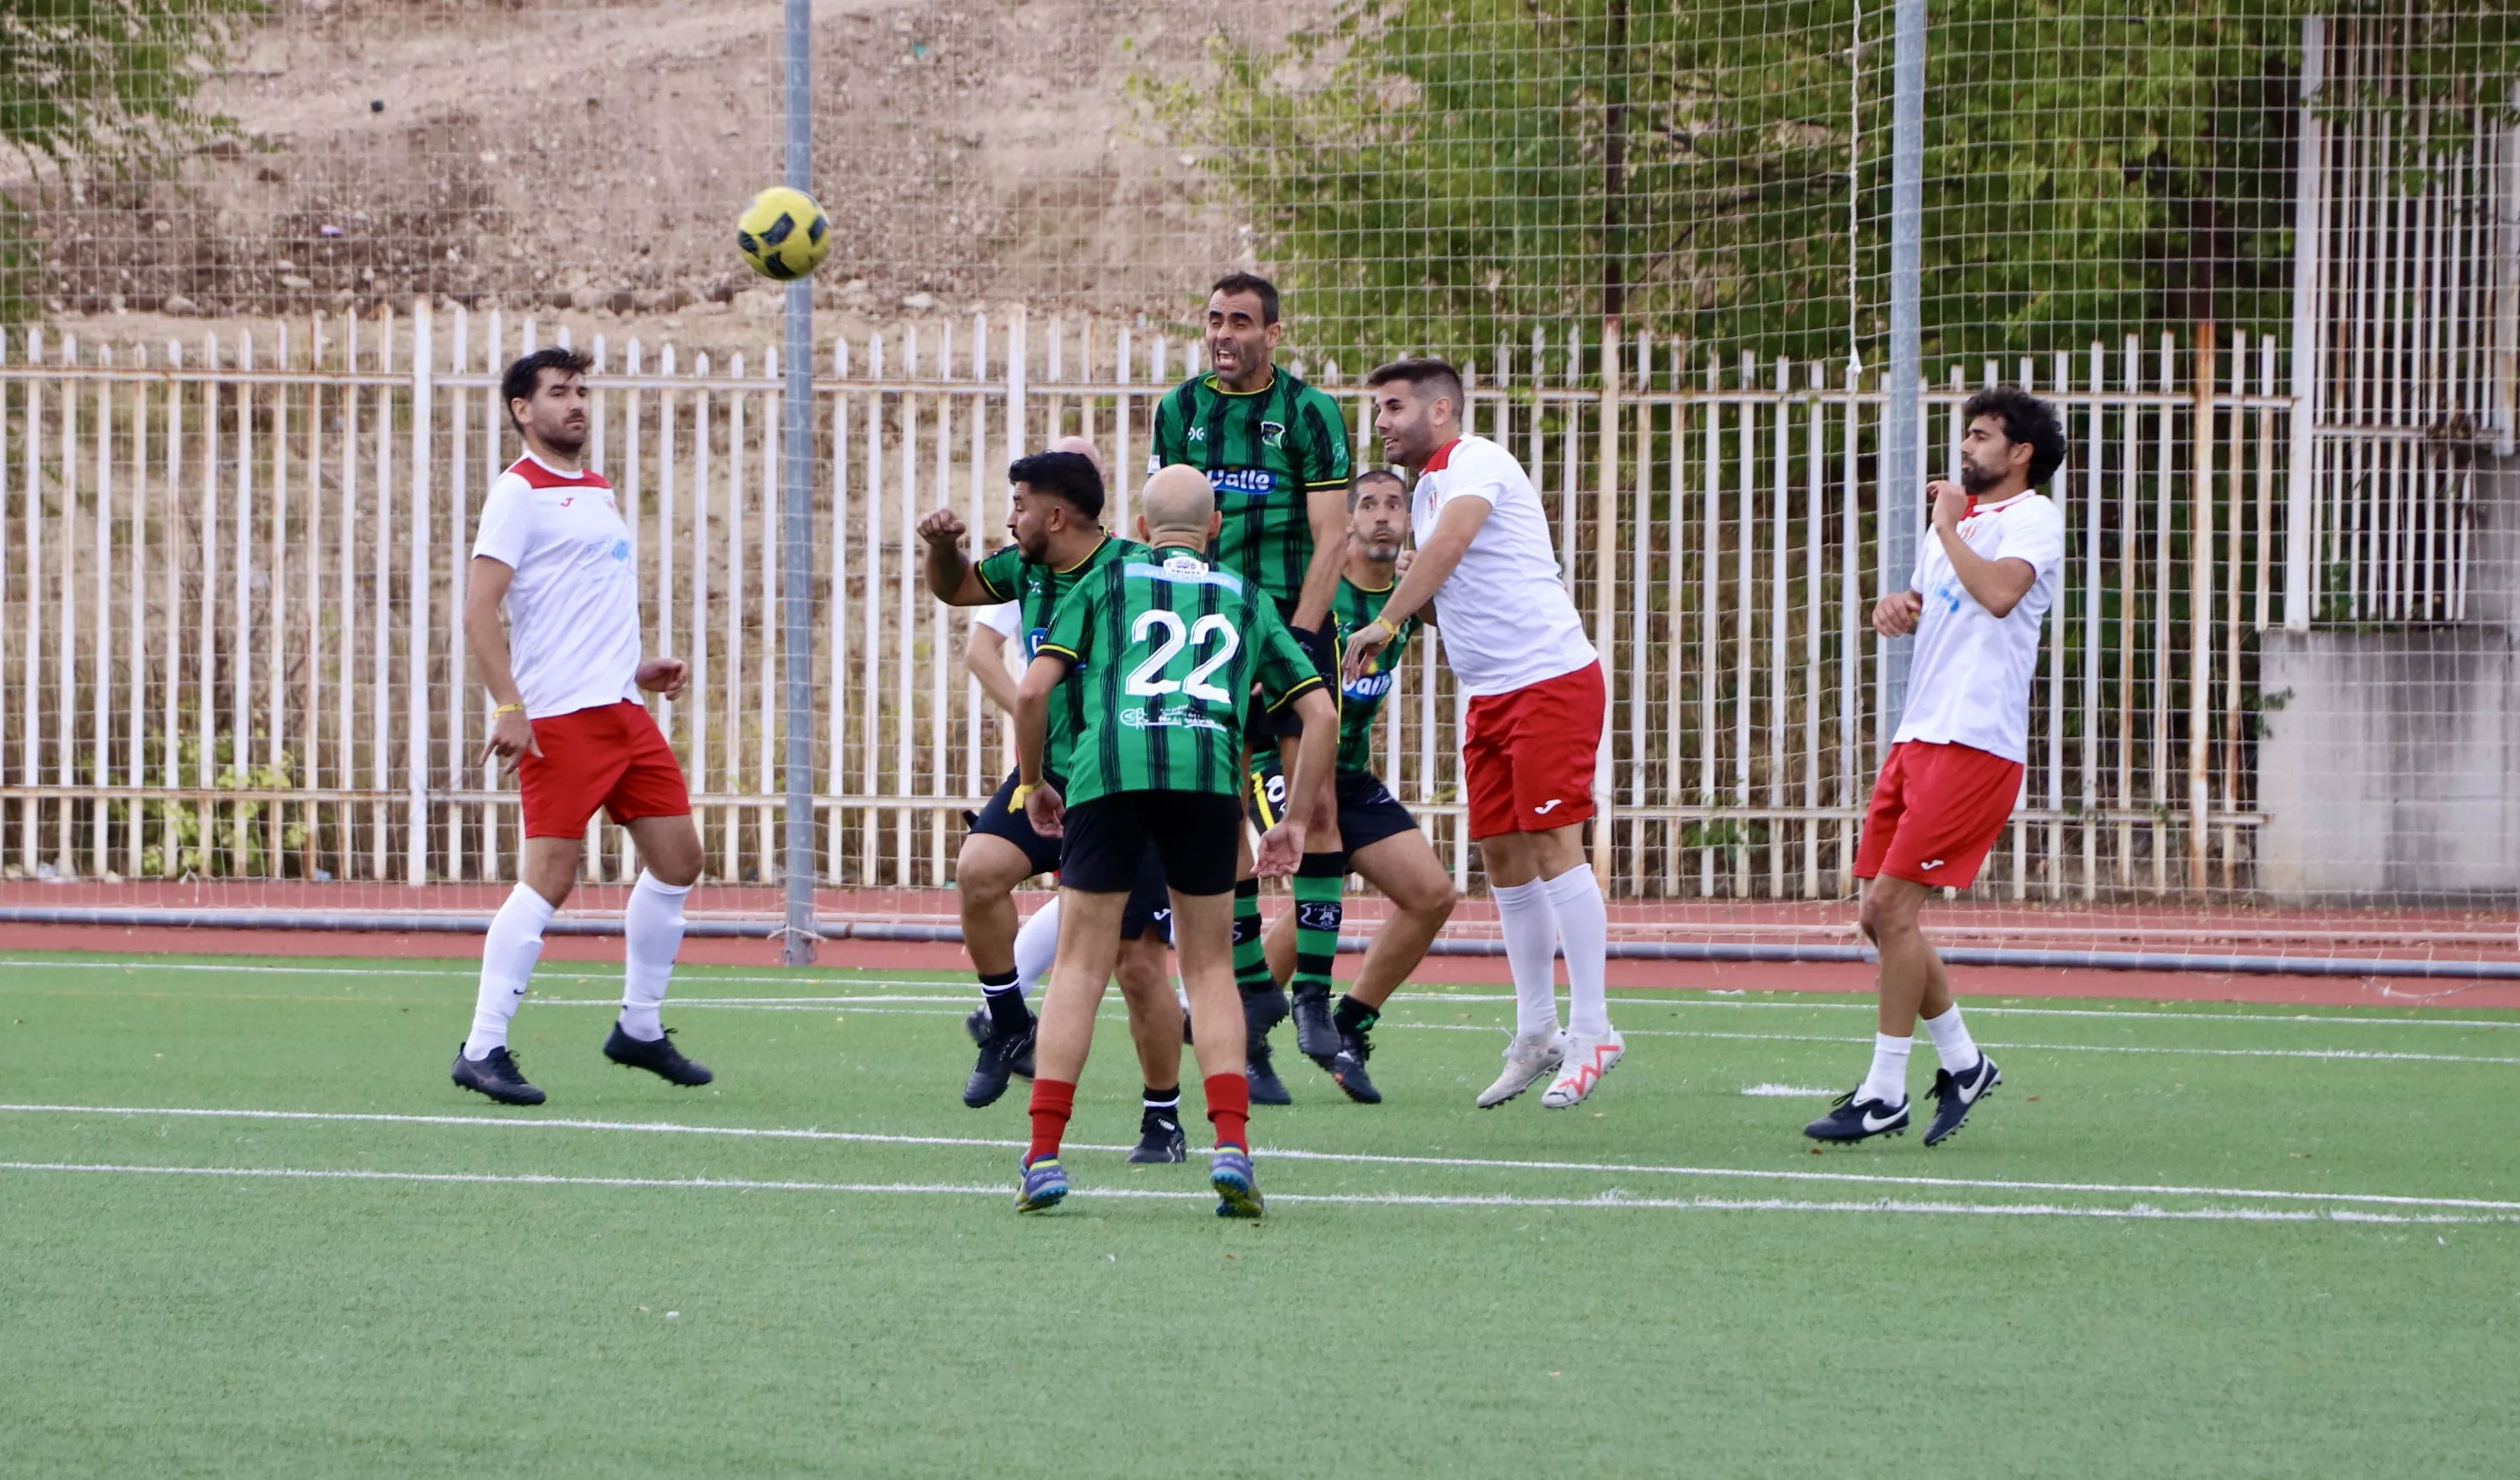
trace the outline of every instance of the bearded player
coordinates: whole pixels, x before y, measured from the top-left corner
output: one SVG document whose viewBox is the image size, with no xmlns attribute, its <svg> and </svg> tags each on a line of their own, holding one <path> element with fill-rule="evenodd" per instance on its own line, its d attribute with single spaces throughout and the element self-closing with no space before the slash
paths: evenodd
<svg viewBox="0 0 2520 1480">
<path fill-rule="evenodd" d="M 1421 359 L 1385 364 L 1368 376 L 1385 455 L 1417 473 L 1412 516 L 1419 551 L 1375 619 L 1348 639 L 1342 677 L 1352 683 L 1371 673 L 1407 622 L 1435 605 L 1447 660 L 1468 700 L 1462 746 L 1470 837 L 1480 845 L 1515 985 L 1517 1028 L 1500 1077 L 1476 1099 L 1481 1108 L 1500 1104 L 1551 1075 L 1543 1106 L 1561 1109 L 1583 1101 L 1621 1058 L 1625 1046 L 1605 1015 L 1606 908 L 1584 849 L 1584 824 L 1596 814 L 1593 784 L 1607 700 L 1602 670 L 1560 575 L 1544 507 L 1521 467 L 1501 445 L 1462 432 L 1462 388 L 1457 373 L 1441 360 Z M 1571 1011 L 1567 1033 L 1558 1032 L 1552 955 L 1561 948 L 1567 964 Z"/>
<path fill-rule="evenodd" d="M 1338 1052 L 1322 1064 L 1351 1100 L 1378 1104 L 1382 1098 L 1365 1067 L 1372 1053 L 1370 1034 L 1385 1002 L 1423 957 L 1460 896 L 1417 822 L 1373 771 L 1373 727 L 1419 617 L 1406 618 L 1366 673 L 1342 683 L 1333 790 L 1344 852 L 1333 855 L 1340 874 L 1357 873 L 1392 902 L 1393 915 L 1374 931 L 1356 980 L 1332 1008 Z M 1410 530 L 1409 500 L 1401 478 L 1379 469 L 1359 475 L 1351 491 L 1345 561 L 1329 617 L 1342 650 L 1357 632 L 1374 622 L 1397 584 L 1396 568 Z M 1307 968 L 1327 979 L 1331 963 L 1304 960 L 1296 934 L 1301 911 L 1279 916 L 1265 938 L 1272 974 L 1281 980 Z M 1275 825 L 1283 810 L 1285 780 L 1276 755 L 1255 756 L 1253 811 L 1265 827 Z"/>
<path fill-rule="evenodd" d="M 1310 742 L 1298 750 L 1293 783 L 1299 792 L 1326 781 L 1336 710 L 1309 660 L 1258 591 L 1203 559 L 1219 517 L 1208 481 L 1194 469 L 1171 466 L 1148 477 L 1141 496 L 1145 551 L 1105 564 L 1065 595 L 1017 691 L 1018 796 L 1036 832 L 1061 836 L 1059 950 L 1043 1009 L 1031 1103 L 1032 1133 L 1015 1205 L 1020 1213 L 1055 1207 L 1069 1189 L 1058 1156 L 1129 892 L 1149 847 L 1159 853 L 1173 907 L 1175 944 L 1198 1031 L 1194 1045 L 1216 1142 L 1210 1176 L 1223 1217 L 1258 1217 L 1264 1211 L 1249 1153 L 1247 1090 L 1231 958 L 1232 898 L 1241 834 L 1240 765 L 1255 686 L 1269 709 L 1293 709 Z M 1083 688 L 1083 730 L 1071 749 L 1065 785 L 1048 779 L 1046 737 L 1054 694 Z M 1289 818 L 1263 837 L 1257 865 L 1264 874 L 1290 870 L 1305 841 L 1302 822 Z"/>
<path fill-rule="evenodd" d="M 1221 524 L 1213 546 L 1213 561 L 1258 590 L 1308 652 L 1326 683 L 1335 683 L 1336 662 L 1328 623 L 1344 557 L 1351 457 L 1344 419 L 1335 400 L 1273 363 L 1283 334 L 1278 290 L 1257 275 L 1237 272 L 1213 284 L 1205 314 L 1205 344 L 1213 370 L 1186 381 L 1157 404 L 1148 471 L 1183 464 L 1204 471 L 1214 488 Z M 1299 1051 L 1327 1063 L 1340 1046 L 1331 1019 L 1329 963 L 1341 925 L 1343 875 L 1335 860 L 1342 847 L 1334 800 L 1328 789 L 1293 805 L 1308 825 L 1312 848 L 1292 882 L 1300 946 L 1291 1006 Z M 1265 959 L 1257 878 L 1240 854 L 1234 913 L 1236 976 L 1242 995 L 1253 1099 L 1282 1105 L 1288 1098 L 1271 1063 L 1267 1034 L 1290 1009 L 1288 998 L 1272 977 Z M 1253 747 L 1290 757 L 1296 738 L 1290 718 L 1254 727 Z"/>
<path fill-rule="evenodd" d="M 1979 1052 L 1961 1018 L 1944 964 L 1917 923 L 1921 906 L 1936 887 L 1968 888 L 2005 825 L 2020 790 L 2027 753 L 2030 700 L 2043 622 L 2055 602 L 2064 551 L 2064 518 L 2052 500 L 2033 492 L 2061 467 L 2068 444 L 2054 407 L 2018 387 L 1999 385 L 1964 402 L 1959 484 L 1930 482 L 1932 536 L 1919 551 L 1911 589 L 1886 596 L 1875 605 L 1872 625 L 1881 637 L 1916 636 L 1907 702 L 1871 797 L 1854 871 L 1865 883 L 1859 925 L 1879 952 L 1877 1026 L 1873 1059 L 1863 1082 L 1805 1129 L 1814 1141 L 1852 1142 L 1904 1131 L 1910 1122 L 1906 1078 L 1916 1020 L 1922 1015 L 1940 1063 L 1931 1091 L 1938 1106 L 1922 1141 L 1931 1147 L 1957 1132 L 1976 1102 L 2002 1081 L 1995 1062 Z"/>
<path fill-rule="evenodd" d="M 602 1051 L 608 1058 L 688 1087 L 708 1084 L 712 1074 L 677 1051 L 658 1018 L 685 928 L 684 899 L 701 871 L 702 856 L 680 765 L 642 702 L 643 692 L 679 697 L 688 670 L 677 658 L 644 658 L 630 538 L 608 481 L 580 462 L 587 433 L 586 355 L 549 347 L 518 359 L 506 370 L 500 388 L 525 452 L 495 480 L 484 502 L 468 578 L 465 629 L 473 667 L 493 699 L 492 730 L 482 756 L 513 760 L 518 777 L 525 837 L 518 883 L 494 917 L 485 941 L 472 1027 L 452 1067 L 453 1083 L 509 1104 L 542 1104 L 546 1094 L 524 1079 L 507 1044 L 509 1024 L 528 989 L 546 928 L 577 879 L 585 828 L 599 807 L 631 832 L 643 867 L 624 913 L 625 983 L 621 1013 Z"/>
<path fill-rule="evenodd" d="M 950 508 L 933 511 L 920 521 L 929 590 L 946 605 L 982 606 L 1014 600 L 1028 646 L 1036 646 L 1059 599 L 1107 563 L 1145 556 L 1142 547 L 1101 529 L 1104 488 L 1096 462 L 1080 451 L 1052 451 L 1017 460 L 1011 468 L 1010 544 L 974 564 L 960 548 L 967 529 Z M 956 882 L 966 944 L 980 985 L 988 1020 L 963 1098 L 968 1106 L 982 1108 L 1002 1097 L 1012 1076 L 1030 1073 L 1036 1025 L 1015 967 L 1016 924 L 1012 890 L 1026 877 L 1058 868 L 1058 842 L 1034 830 L 1021 813 L 1012 773 L 974 820 L 957 859 Z M 1147 1080 L 1141 1141 L 1132 1161 L 1179 1162 L 1187 1157 L 1178 1109 L 1182 1018 L 1163 966 L 1164 934 L 1171 908 L 1155 857 L 1146 852 L 1121 928 L 1128 945 L 1117 964 Z M 1063 776 L 1084 716 L 1082 684 L 1059 693 L 1052 708 L 1045 755 L 1054 775 Z"/>
</svg>

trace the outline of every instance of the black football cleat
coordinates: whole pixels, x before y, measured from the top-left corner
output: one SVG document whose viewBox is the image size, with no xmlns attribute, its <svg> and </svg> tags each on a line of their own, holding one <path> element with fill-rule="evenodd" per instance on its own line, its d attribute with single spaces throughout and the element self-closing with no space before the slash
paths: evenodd
<svg viewBox="0 0 2520 1480">
<path fill-rule="evenodd" d="M 1178 1108 L 1162 1109 L 1148 1107 L 1143 1109 L 1140 1142 L 1128 1152 L 1127 1161 L 1133 1164 L 1160 1164 L 1185 1162 L 1187 1152 L 1186 1136 L 1179 1119 Z"/>
<path fill-rule="evenodd" d="M 1332 1009 L 1328 991 L 1318 987 L 1303 987 L 1294 992 L 1291 1006 L 1298 1051 L 1327 1071 L 1343 1046 L 1332 1017 Z"/>
<path fill-rule="evenodd" d="M 451 1073 L 452 1083 L 506 1104 L 527 1106 L 543 1104 L 547 1097 L 544 1092 L 523 1078 L 510 1051 L 504 1046 L 495 1048 L 481 1060 L 467 1059 L 460 1045 Z"/>
<path fill-rule="evenodd" d="M 664 1036 L 652 1041 L 637 1039 L 628 1034 L 616 1023 L 603 1050 L 605 1056 L 622 1066 L 645 1069 L 677 1086 L 698 1087 L 712 1083 L 713 1075 L 705 1066 L 685 1056 L 671 1042 L 672 1029 L 667 1029 Z"/>
<path fill-rule="evenodd" d="M 1853 1090 L 1833 1101 L 1832 1111 L 1809 1123 L 1803 1132 L 1810 1140 L 1831 1143 L 1855 1143 L 1880 1135 L 1903 1135 L 1910 1125 L 1910 1108 L 1906 1101 L 1894 1106 L 1876 1099 L 1859 1099 Z"/>
<path fill-rule="evenodd" d="M 1251 1103 L 1266 1105 L 1291 1105 L 1291 1097 L 1273 1067 L 1269 1047 L 1264 1040 L 1252 1040 L 1246 1047 L 1246 1078 Z"/>
<path fill-rule="evenodd" d="M 1365 1066 L 1372 1052 L 1368 1030 L 1360 1029 L 1339 1032 L 1340 1049 L 1328 1065 L 1330 1076 L 1354 1102 L 1378 1105 L 1382 1099 L 1381 1094 L 1369 1077 Z"/>
<path fill-rule="evenodd" d="M 965 1019 L 967 1032 L 975 1046 L 984 1045 L 987 1041 L 992 1021 L 989 1009 L 984 1006 L 972 1010 Z M 1035 1069 L 1031 1048 L 1029 1044 L 1012 1067 L 1012 1075 L 1029 1080 L 1035 1076 Z"/>
<path fill-rule="evenodd" d="M 1922 1141 L 1923 1145 L 1933 1147 L 1958 1131 L 1973 1106 L 2002 1081 L 1995 1061 L 1981 1053 L 1978 1063 L 1962 1075 L 1957 1076 L 1939 1069 L 1930 1094 L 1938 1103 Z"/>
<path fill-rule="evenodd" d="M 979 1044 L 977 1057 L 963 1094 L 964 1102 L 972 1109 L 990 1105 L 1003 1096 L 1012 1077 L 1019 1072 L 1029 1076 L 1033 1065 L 1032 1055 L 1036 1033 L 1036 1021 L 1029 1013 L 1018 1028 L 995 1027 Z"/>
</svg>

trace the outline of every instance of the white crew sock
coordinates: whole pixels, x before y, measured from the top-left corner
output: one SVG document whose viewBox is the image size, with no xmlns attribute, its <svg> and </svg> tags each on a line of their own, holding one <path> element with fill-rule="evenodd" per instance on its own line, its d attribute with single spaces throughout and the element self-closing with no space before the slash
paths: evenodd
<svg viewBox="0 0 2520 1480">
<path fill-rule="evenodd" d="M 1605 904 L 1590 864 L 1583 864 L 1544 882 L 1554 916 L 1558 940 L 1562 946 L 1570 986 L 1569 1025 L 1574 1033 L 1595 1037 L 1607 1036 L 1612 1030 L 1606 1012 L 1605 974 L 1607 919 Z"/>
<path fill-rule="evenodd" d="M 1515 990 L 1518 1038 L 1557 1030 L 1553 963 L 1558 925 L 1546 883 L 1536 879 L 1520 885 L 1492 887 Z"/>
<path fill-rule="evenodd" d="M 1912 1037 L 1893 1037 L 1876 1033 L 1874 1052 L 1870 1068 L 1856 1096 L 1857 1100 L 1876 1099 L 1894 1107 L 1907 1101 L 1906 1080 L 1908 1064 L 1912 1049 Z"/>
<path fill-rule="evenodd" d="M 1927 1029 L 1936 1050 L 1942 1068 L 1956 1076 L 1975 1067 L 1981 1055 L 1962 1020 L 1960 1010 L 1956 1003 L 1943 1016 L 1923 1018 L 1922 1025 Z"/>
<path fill-rule="evenodd" d="M 1014 968 L 1017 974 L 1016 990 L 1020 994 L 1029 994 L 1047 978 L 1056 958 L 1058 941 L 1058 904 L 1055 897 L 1023 922 L 1013 943 Z"/>
<path fill-rule="evenodd" d="M 691 886 L 665 886 L 643 869 L 624 914 L 625 953 L 625 987 L 619 1024 L 628 1037 L 652 1042 L 664 1036 L 659 1015 L 685 930 L 685 902 Z"/>
<path fill-rule="evenodd" d="M 473 1023 L 463 1050 L 465 1056 L 477 1061 L 507 1044 L 508 1024 L 519 1006 L 543 945 L 543 931 L 556 912 L 555 907 L 528 885 L 519 882 L 495 915 L 484 943 Z"/>
</svg>

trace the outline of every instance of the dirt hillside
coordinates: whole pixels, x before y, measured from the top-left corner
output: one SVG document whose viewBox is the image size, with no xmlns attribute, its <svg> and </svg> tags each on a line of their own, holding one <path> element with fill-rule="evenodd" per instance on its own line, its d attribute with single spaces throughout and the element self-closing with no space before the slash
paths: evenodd
<svg viewBox="0 0 2520 1480">
<path fill-rule="evenodd" d="M 752 191 L 779 179 L 781 7 L 777 0 L 677 0 L 597 7 L 402 0 L 282 0 L 208 98 L 243 133 L 194 158 L 180 181 L 87 187 L 47 217 L 50 308 L 64 327 L 146 338 L 202 317 L 263 320 L 369 309 L 426 292 L 445 301 L 638 324 L 695 341 L 746 332 L 708 319 L 775 315 L 775 300 L 731 249 L 732 216 Z M 817 188 L 839 234 L 817 293 L 834 328 L 1013 301 L 1108 317 L 1178 317 L 1215 270 L 1247 261 L 1244 233 L 1188 156 L 1153 134 L 1126 94 L 1131 74 L 1202 75 L 1215 34 L 1275 37 L 1327 17 L 1332 0 L 1286 0 L 1264 9 L 1210 0 L 970 0 L 954 5 L 824 0 L 814 8 Z"/>
</svg>

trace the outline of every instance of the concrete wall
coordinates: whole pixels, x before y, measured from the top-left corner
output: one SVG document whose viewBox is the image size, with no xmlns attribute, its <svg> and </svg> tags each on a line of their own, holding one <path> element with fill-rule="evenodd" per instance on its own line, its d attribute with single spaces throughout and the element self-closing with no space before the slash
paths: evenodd
<svg viewBox="0 0 2520 1480">
<path fill-rule="evenodd" d="M 2349 897 L 2364 903 L 2504 899 L 2520 893 L 2520 470 L 2506 464 L 2479 476 L 2472 532 L 2468 621 L 2458 626 L 2266 633 L 2260 660 L 2266 730 L 2259 751 L 2261 888 L 2279 901 Z"/>
</svg>

